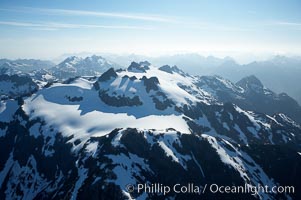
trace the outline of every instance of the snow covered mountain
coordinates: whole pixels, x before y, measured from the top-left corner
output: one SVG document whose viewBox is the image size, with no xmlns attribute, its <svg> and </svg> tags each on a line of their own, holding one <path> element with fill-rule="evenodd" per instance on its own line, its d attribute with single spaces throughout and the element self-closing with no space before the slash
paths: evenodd
<svg viewBox="0 0 301 200">
<path fill-rule="evenodd" d="M 25 74 L 35 70 L 44 69 L 48 69 L 54 66 L 55 64 L 49 61 L 38 60 L 32 59 L 22 59 L 12 60 L 4 59 L 0 59 L 0 74 L 14 75 L 15 74 Z"/>
<path fill-rule="evenodd" d="M 59 64 L 50 70 L 55 77 L 59 79 L 65 79 L 78 76 L 95 76 L 99 75 L 107 70 L 112 67 L 116 67 L 115 68 L 119 67 L 118 65 L 110 62 L 104 59 L 103 57 L 94 55 L 93 56 L 84 58 L 73 56 L 67 58 Z"/>
<path fill-rule="evenodd" d="M 12 60 L 4 59 L 0 59 L 0 75 L 7 75 L 11 76 L 15 75 L 25 77 L 23 76 L 27 76 L 30 80 L 30 78 L 35 82 L 41 82 L 39 81 L 46 82 L 53 81 L 57 79 L 56 77 L 52 76 L 51 72 L 48 70 L 52 67 L 56 65 L 55 64 L 49 61 L 38 60 L 32 59 L 22 59 Z"/>
<path fill-rule="evenodd" d="M 221 91 L 230 96 L 234 95 L 233 99 L 248 98 L 247 94 L 260 91 L 270 91 L 260 86 L 253 76 L 234 84 L 219 77 L 203 77 L 191 76 L 176 67 L 164 66 L 158 68 L 145 61 L 140 63 L 132 62 L 128 68 L 117 70 L 110 68 L 98 77 L 79 77 L 60 82 L 49 84 L 28 97 L 1 100 L 0 115 L 0 199 L 141 199 L 196 199 L 201 197 L 207 199 L 217 198 L 244 199 L 300 199 L 301 146 L 301 126 L 282 112 L 269 115 L 254 111 L 248 111 L 237 105 L 222 99 Z M 213 193 L 208 190 L 200 193 L 188 192 L 180 193 L 170 192 L 165 194 L 153 192 L 142 192 L 137 189 L 137 184 L 159 184 L 171 187 L 176 184 L 184 186 L 191 184 L 204 187 L 213 184 L 228 186 L 244 186 L 248 187 L 260 185 L 275 186 L 295 186 L 295 193 L 267 193 L 260 191 L 256 193 L 243 193 L 237 194 Z M 85 60 L 70 57 L 62 67 L 73 69 Z M 133 191 L 129 190 L 128 184 L 135 186 Z"/>
<path fill-rule="evenodd" d="M 192 75 L 203 75 L 210 76 L 217 75 L 235 82 L 239 81 L 243 77 L 253 74 L 260 79 L 265 86 L 278 93 L 284 92 L 295 99 L 301 105 L 301 88 L 295 86 L 300 85 L 301 69 L 301 56 L 290 56 L 290 57 L 278 55 L 275 56 L 263 61 L 254 61 L 247 64 L 238 64 L 233 58 L 229 57 L 220 58 L 212 56 L 205 57 L 198 54 L 184 53 L 182 54 L 168 55 L 156 57 L 145 56 L 132 54 L 126 55 L 103 54 L 104 57 L 114 62 L 127 67 L 131 61 L 148 60 L 153 64 L 159 66 L 165 65 L 166 63 L 179 66 L 184 71 Z"/>
<path fill-rule="evenodd" d="M 120 68 L 120 66 L 109 61 L 100 56 L 93 55 L 89 57 L 84 58 L 73 56 L 68 57 L 63 61 L 57 65 L 49 61 L 38 60 L 30 59 L 20 59 L 16 60 L 0 59 L 0 74 L 30 76 L 34 81 L 39 81 L 52 82 L 56 80 L 67 80 L 65 79 L 81 76 L 97 76 L 109 69 L 110 67 Z"/>
<path fill-rule="evenodd" d="M 34 81 L 33 83 L 32 79 L 26 76 L 22 76 L 14 75 L 10 76 L 3 74 L 5 75 L 0 75 L 0 97 L 1 99 L 16 98 L 24 96 L 29 96 L 38 90 L 38 86 Z"/>
<path fill-rule="evenodd" d="M 53 75 L 52 74 L 50 70 L 49 69 L 45 69 L 41 68 L 43 69 L 39 69 L 29 72 L 27 75 L 33 79 L 34 81 L 38 82 L 42 81 L 43 82 L 53 82 L 57 80 L 57 78 Z"/>
<path fill-rule="evenodd" d="M 263 85 L 260 80 L 253 75 L 251 75 L 242 79 L 235 84 L 228 80 L 218 76 L 204 76 L 200 77 L 197 84 L 199 87 L 213 95 L 215 98 L 222 102 L 231 102 L 237 105 L 246 110 L 251 110 L 267 114 L 272 115 L 276 113 L 283 113 L 287 115 L 296 121 L 296 122 L 301 123 L 301 108 L 299 104 L 292 98 L 285 93 L 276 94 L 276 93 L 265 87 Z"/>
</svg>

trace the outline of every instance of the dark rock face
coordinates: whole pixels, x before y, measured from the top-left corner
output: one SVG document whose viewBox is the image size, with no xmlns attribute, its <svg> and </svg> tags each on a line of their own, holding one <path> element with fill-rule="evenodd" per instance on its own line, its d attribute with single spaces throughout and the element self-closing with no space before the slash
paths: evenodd
<svg viewBox="0 0 301 200">
<path fill-rule="evenodd" d="M 300 172 L 299 170 L 301 166 L 300 154 L 295 153 L 295 149 L 288 145 L 255 145 L 249 148 L 243 147 L 243 150 L 247 152 L 259 165 L 263 167 L 263 169 L 270 177 L 274 177 L 276 181 L 284 185 L 294 185 L 296 189 L 301 187 L 301 182 L 296 181 L 294 177 L 300 177 Z M 298 190 L 293 197 L 293 199 L 297 199 L 301 197 Z M 280 169 L 283 173 L 278 173 Z"/>
<path fill-rule="evenodd" d="M 108 105 L 117 107 L 130 106 L 139 106 L 143 104 L 139 97 L 137 96 L 132 97 L 134 98 L 127 97 L 123 95 L 124 96 L 111 96 L 107 94 L 107 91 L 101 90 L 99 92 L 99 96 L 102 101 Z"/>
<path fill-rule="evenodd" d="M 143 61 L 138 64 L 142 65 L 146 70 L 148 70 L 150 65 L 152 64 L 147 61 Z"/>
<path fill-rule="evenodd" d="M 11 76 L 4 74 L 2 75 L 0 75 L 0 96 L 6 96 L 9 98 L 16 98 L 20 97 L 29 96 L 38 90 L 38 86 L 30 77 L 26 76 L 13 75 Z"/>
<path fill-rule="evenodd" d="M 103 82 L 110 80 L 112 78 L 116 78 L 117 76 L 117 75 L 114 69 L 112 68 L 110 68 L 110 69 L 102 74 L 98 79 L 98 81 Z"/>
<path fill-rule="evenodd" d="M 71 143 L 72 137 L 63 137 L 60 133 L 53 130 L 44 130 L 52 132 L 50 135 L 42 132 L 34 136 L 27 130 L 38 124 L 42 129 L 44 121 L 30 121 L 21 108 L 15 113 L 21 117 L 10 123 L 0 123 L 0 129 L 7 129 L 6 134 L 0 138 L 0 171 L 9 166 L 6 162 L 10 159 L 11 166 L 5 175 L 5 179 L 0 187 L 0 198 L 5 200 L 8 196 L 23 197 L 27 191 L 31 191 L 31 186 L 35 185 L 35 193 L 29 193 L 33 198 L 58 199 L 76 197 L 80 199 L 88 198 L 97 199 L 123 199 L 127 198 L 122 191 L 124 186 L 118 185 L 118 181 L 131 174 L 133 182 L 128 182 L 132 184 L 143 183 L 147 180 L 151 184 L 159 183 L 172 187 L 176 184 L 185 185 L 189 184 L 200 185 L 210 184 L 244 186 L 244 180 L 236 169 L 222 162 L 217 150 L 211 144 L 213 139 L 206 139 L 197 134 L 183 134 L 170 129 L 158 134 L 151 131 L 140 131 L 130 128 L 121 130 L 117 129 L 102 137 L 92 137 L 76 152 L 71 151 L 73 146 L 80 144 L 76 142 Z M 265 145 L 251 142 L 248 146 L 243 144 L 239 145 L 234 142 L 226 142 L 222 138 L 217 138 L 216 143 L 236 159 L 240 159 L 244 166 L 251 168 L 258 169 L 258 171 L 247 171 L 246 174 L 251 177 L 261 176 L 258 165 L 262 167 L 268 176 L 272 177 L 281 185 L 294 185 L 299 188 L 301 182 L 298 175 L 301 169 L 301 158 L 295 151 L 299 148 L 280 144 L 274 145 Z M 214 194 L 207 191 L 202 194 L 202 198 L 260 199 L 248 193 L 242 194 Z M 157 193 L 150 193 L 148 198 L 159 199 L 175 196 L 181 199 L 198 199 L 200 194 L 176 194 L 172 192 L 164 196 Z M 162 147 L 163 143 L 175 153 L 180 161 L 175 161 L 173 156 L 166 153 Z M 90 143 L 98 143 L 94 154 L 89 153 L 86 148 Z M 285 199 L 288 198 L 282 194 L 268 194 L 268 198 Z M 203 107 L 206 113 L 215 112 L 218 108 Z M 229 103 L 228 108 L 222 107 L 227 112 L 232 112 L 235 119 L 234 110 Z M 141 194 L 136 190 L 130 194 L 132 198 L 138 198 Z M 300 191 L 289 195 L 295 199 L 300 198 Z M 241 157 L 246 152 L 251 158 Z M 54 143 L 48 143 L 52 139 L 47 137 L 54 137 Z M 130 165 L 123 161 L 129 159 L 131 163 Z M 116 142 L 117 134 L 121 138 Z M 25 127 L 18 121 L 22 120 Z M 170 139 L 170 133 L 175 139 Z M 228 137 L 235 139 L 232 134 Z M 118 175 L 119 171 L 124 173 Z"/>
<path fill-rule="evenodd" d="M 20 109 L 15 113 L 22 117 L 18 118 L 26 122 L 26 127 L 21 126 L 19 121 L 17 120 L 8 124 L 4 123 L 0 124 L 1 129 L 7 128 L 6 136 L 0 138 L 1 149 L 0 162 L 0 170 L 2 171 L 5 167 L 8 169 L 0 186 L 0 199 L 9 199 L 9 197 L 20 198 L 26 196 L 32 199 L 70 199 L 74 197 L 73 191 L 78 180 L 81 175 L 79 168 L 90 168 L 89 175 L 92 177 L 96 175 L 105 177 L 103 173 L 97 166 L 99 161 L 110 163 L 110 160 L 104 157 L 98 160 L 88 156 L 83 160 L 80 158 L 87 153 L 81 150 L 76 154 L 72 153 L 73 144 L 69 142 L 72 137 L 63 137 L 60 133 L 49 130 L 53 133 L 49 136 L 43 135 L 43 132 L 36 137 L 30 134 L 28 130 L 37 123 L 43 125 L 43 121 L 28 121 L 28 119 Z M 100 179 L 95 186 L 94 184 L 86 178 L 87 185 L 83 186 L 82 190 L 77 195 L 78 199 L 92 197 L 98 199 L 103 199 L 109 197 L 122 200 L 123 196 L 119 188 L 112 184 L 103 183 Z M 47 137 L 53 137 L 54 144 L 48 142 L 52 139 Z M 9 165 L 5 164 L 7 160 Z"/>
<path fill-rule="evenodd" d="M 83 100 L 83 97 L 81 96 L 78 97 L 74 96 L 75 97 L 66 96 L 67 99 L 72 102 L 78 102 Z"/>
<path fill-rule="evenodd" d="M 173 72 L 172 68 L 168 65 L 165 65 L 161 67 L 160 66 L 159 70 L 164 71 L 168 73 L 172 74 Z"/>
<path fill-rule="evenodd" d="M 153 95 L 151 96 L 153 101 L 155 104 L 155 108 L 159 110 L 164 110 L 168 108 L 169 107 L 173 107 L 171 106 L 175 105 L 173 101 L 167 98 L 167 96 L 162 92 L 158 91 L 157 93 L 156 91 L 156 95 Z"/>
<path fill-rule="evenodd" d="M 295 120 L 299 123 L 301 123 L 301 108 L 296 101 L 284 93 L 278 95 L 273 92 L 269 90 L 264 88 L 261 82 L 254 76 L 250 76 L 243 79 L 236 84 L 240 86 L 245 89 L 247 102 L 246 109 L 254 110 L 257 111 L 272 115 L 276 113 L 284 113 Z M 240 105 L 240 103 L 237 104 Z"/>
<path fill-rule="evenodd" d="M 137 72 L 143 73 L 147 71 L 145 70 L 148 70 L 150 65 L 150 63 L 146 61 L 138 63 L 136 62 L 132 62 L 128 68 L 128 71 Z"/>
<path fill-rule="evenodd" d="M 148 130 L 143 131 L 131 128 L 121 129 L 116 129 L 102 137 L 91 137 L 86 141 L 74 140 L 73 136 L 66 137 L 61 133 L 52 128 L 44 128 L 48 125 L 42 119 L 30 120 L 21 107 L 24 102 L 19 102 L 19 108 L 16 112 L 14 120 L 10 122 L 0 122 L 0 131 L 7 130 L 0 138 L 0 171 L 5 171 L 0 189 L 0 199 L 6 199 L 10 197 L 22 197 L 26 194 L 38 199 L 60 199 L 76 197 L 78 199 L 90 198 L 95 199 L 125 199 L 125 185 L 121 184 L 120 180 L 125 180 L 134 185 L 147 182 L 151 184 L 159 183 L 172 187 L 176 184 L 186 185 L 191 184 L 200 186 L 215 184 L 219 185 L 240 186 L 245 184 L 245 176 L 250 177 L 251 184 L 255 185 L 256 180 L 265 181 L 265 174 L 275 180 L 275 184 L 300 186 L 299 173 L 301 169 L 301 158 L 296 152 L 300 152 L 301 130 L 293 122 L 281 114 L 277 116 L 277 123 L 263 115 L 259 115 L 261 121 L 271 125 L 271 133 L 262 126 L 258 132 L 260 138 L 255 137 L 247 127 L 256 126 L 244 114 L 237 112 L 236 107 L 229 103 L 222 105 L 211 105 L 199 104 L 192 106 L 179 107 L 178 111 L 187 116 L 187 123 L 194 134 L 184 134 L 171 129 L 159 132 Z M 259 199 L 259 196 L 254 196 L 249 193 L 241 194 L 213 194 L 208 191 L 202 194 L 202 198 Z M 147 196 L 153 199 L 161 199 L 175 196 L 181 199 L 198 199 L 200 194 L 181 194 L 169 193 L 164 196 L 158 193 L 152 193 Z M 223 157 L 233 161 L 236 165 L 247 168 L 239 172 L 240 168 L 221 160 L 221 151 Z M 267 194 L 267 198 L 285 199 L 288 197 L 281 194 Z M 214 129 L 221 135 L 205 137 L 201 134 L 207 133 Z M 248 145 L 241 138 L 235 124 L 245 133 Z M 136 190 L 130 194 L 132 198 L 137 198 L 143 195 Z M 295 194 L 288 194 L 295 199 L 299 199 L 301 195 L 298 190 Z M 282 135 L 290 138 L 287 143 L 283 143 Z M 89 150 L 88 145 L 96 144 L 94 151 Z M 273 135 L 272 144 L 269 140 L 269 134 Z M 172 154 L 166 152 L 166 148 L 172 150 Z M 227 122 L 229 130 L 222 125 Z M 212 127 L 207 127 L 206 118 Z M 290 136 L 291 132 L 295 133 L 295 137 Z M 204 120 L 201 125 L 197 120 Z M 77 146 L 76 152 L 72 149 Z M 244 177 L 239 173 L 245 173 Z M 31 189 L 34 184 L 34 190 Z"/>
<path fill-rule="evenodd" d="M 24 76 L 13 75 L 11 76 L 7 75 L 3 74 L 5 75 L 0 75 L 0 80 L 3 81 L 10 81 L 15 84 L 14 85 L 18 87 L 19 86 L 21 86 L 29 83 L 33 85 L 34 85 L 34 83 L 30 77 Z"/>
<path fill-rule="evenodd" d="M 199 83 L 197 83 L 198 86 L 207 90 L 210 88 L 210 92 L 214 91 L 216 98 L 224 103 L 229 102 L 233 103 L 239 106 L 244 109 L 248 110 L 252 110 L 266 114 L 273 115 L 276 113 L 283 113 L 287 115 L 296 121 L 296 122 L 301 123 L 301 108 L 295 100 L 290 97 L 285 93 L 277 94 L 270 90 L 264 87 L 262 83 L 255 76 L 251 76 L 244 78 L 236 84 L 217 76 L 205 76 L 201 77 Z"/>
<path fill-rule="evenodd" d="M 160 84 L 158 78 L 156 77 L 147 78 L 144 76 L 143 75 L 142 80 L 144 83 L 144 85 L 146 88 L 147 93 L 151 92 L 149 91 L 152 90 L 157 91 L 158 89 L 158 85 Z"/>
<path fill-rule="evenodd" d="M 246 77 L 237 82 L 237 85 L 243 88 L 247 91 L 250 91 L 259 93 L 263 92 L 264 85 L 263 87 L 263 85 L 259 79 L 253 75 Z"/>
<path fill-rule="evenodd" d="M 130 67 L 129 65 L 128 70 L 132 70 L 140 67 L 140 65 L 136 62 L 131 62 Z"/>
<path fill-rule="evenodd" d="M 114 69 L 112 68 L 110 68 L 110 69 L 102 74 L 94 84 L 94 88 L 97 90 L 99 90 L 100 89 L 99 82 L 104 82 L 108 81 L 112 78 L 116 78 L 118 76 Z"/>
<path fill-rule="evenodd" d="M 165 65 L 159 68 L 159 70 L 160 70 L 171 74 L 176 73 L 183 75 L 185 75 L 185 73 L 176 66 L 170 67 L 169 65 Z"/>
</svg>

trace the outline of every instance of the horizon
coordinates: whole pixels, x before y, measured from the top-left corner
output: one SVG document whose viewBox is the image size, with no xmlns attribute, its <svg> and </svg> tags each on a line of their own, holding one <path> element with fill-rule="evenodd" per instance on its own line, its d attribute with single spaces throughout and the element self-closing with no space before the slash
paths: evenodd
<svg viewBox="0 0 301 200">
<path fill-rule="evenodd" d="M 260 60 L 265 60 L 276 55 L 301 56 L 301 15 L 298 8 L 301 8 L 301 2 L 293 0 L 289 1 L 246 1 L 242 2 L 234 1 L 201 1 L 177 2 L 172 1 L 158 2 L 160 1 L 144 2 L 131 0 L 122 2 L 93 1 L 88 3 L 77 1 L 54 1 L 48 2 L 25 1 L 0 1 L 0 52 L 1 56 L 9 59 L 24 58 L 34 58 L 52 60 L 64 54 L 79 54 L 83 52 L 90 52 L 95 55 L 101 52 L 116 54 L 135 54 L 156 57 L 156 56 L 192 53 L 196 53 L 203 56 L 212 56 L 220 58 L 228 56 L 240 64 Z"/>
<path fill-rule="evenodd" d="M 148 59 L 155 59 L 163 57 L 166 57 L 171 56 L 169 57 L 178 56 L 198 56 L 207 59 L 211 57 L 222 60 L 225 59 L 233 60 L 236 63 L 240 65 L 246 65 L 250 64 L 254 62 L 260 62 L 269 61 L 274 59 L 278 57 L 283 57 L 291 59 L 300 59 L 301 61 L 301 56 L 299 55 L 285 55 L 277 54 L 258 57 L 249 57 L 248 59 L 242 60 L 241 59 L 230 56 L 218 56 L 210 54 L 206 55 L 194 52 L 189 52 L 187 53 L 183 52 L 171 54 L 150 55 L 144 54 L 126 53 L 122 53 L 118 54 L 105 52 L 80 52 L 76 53 L 65 53 L 56 57 L 49 58 L 49 59 L 45 58 L 29 57 L 18 57 L 14 58 L 4 57 L 0 57 L 0 60 L 5 59 L 13 61 L 18 60 L 34 60 L 49 61 L 57 65 L 58 64 L 62 62 L 66 59 L 74 56 L 79 58 L 83 58 L 83 59 L 87 57 L 96 56 L 102 57 L 109 61 L 110 61 L 110 56 L 116 56 L 127 57 L 134 56 L 141 57 L 141 59 L 139 60 L 128 60 L 132 62 L 137 62 L 144 61 L 144 56 Z M 167 65 L 170 63 L 166 63 Z"/>
</svg>

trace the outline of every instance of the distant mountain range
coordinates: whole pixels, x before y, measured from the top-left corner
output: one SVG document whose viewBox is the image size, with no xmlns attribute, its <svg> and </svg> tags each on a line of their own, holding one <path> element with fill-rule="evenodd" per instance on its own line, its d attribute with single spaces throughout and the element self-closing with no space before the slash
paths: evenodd
<svg viewBox="0 0 301 200">
<path fill-rule="evenodd" d="M 11 75 L 15 74 L 22 75 L 27 75 L 37 80 L 44 81 L 48 81 L 61 80 L 70 78 L 78 76 L 95 76 L 99 75 L 108 69 L 112 67 L 118 68 L 120 66 L 109 61 L 100 56 L 93 55 L 89 57 L 84 58 L 73 56 L 67 58 L 57 65 L 48 61 L 43 61 L 31 59 L 32 60 L 10 60 L 4 59 L 0 60 L 0 74 L 4 74 Z"/>
<path fill-rule="evenodd" d="M 253 75 L 244 78 L 239 81 L 235 84 L 228 80 L 222 78 L 218 76 L 201 76 L 197 85 L 211 94 L 220 101 L 225 103 L 230 102 L 235 104 L 247 110 L 251 110 L 267 114 L 272 115 L 276 113 L 284 113 L 293 118 L 296 122 L 301 123 L 301 108 L 296 100 L 292 98 L 285 93 L 276 94 L 276 93 L 265 87 L 263 85 L 259 79 Z"/>
<path fill-rule="evenodd" d="M 161 193 L 145 193 L 137 191 L 137 183 L 154 184 L 158 183 L 169 186 L 192 183 L 199 186 L 214 184 L 227 186 L 260 185 L 272 187 L 278 185 L 295 187 L 295 193 L 267 193 L 260 191 L 255 194 L 247 193 L 231 194 L 204 192 L 201 197 L 207 199 L 217 198 L 244 199 L 300 199 L 301 145 L 300 105 L 286 94 L 278 94 L 264 86 L 256 76 L 248 76 L 235 83 L 219 76 L 194 76 L 175 66 L 165 65 L 158 67 L 147 61 L 130 63 L 129 67 L 121 69 L 107 68 L 111 64 L 98 57 L 79 58 L 69 57 L 59 65 L 47 69 L 56 80 L 42 84 L 36 78 L 22 75 L 2 75 L 1 85 L 10 87 L 7 91 L 1 90 L 0 119 L 0 199 L 168 199 L 200 199 L 200 193 L 182 194 L 172 192 L 165 195 Z M 134 185 L 133 191 L 128 191 L 128 184 Z"/>
<path fill-rule="evenodd" d="M 17 74 L 28 73 L 35 70 L 46 69 L 48 69 L 54 66 L 55 64 L 50 61 L 39 60 L 31 59 L 22 59 L 12 60 L 4 59 L 0 59 L 0 74 L 6 74 L 10 75 Z"/>
<path fill-rule="evenodd" d="M 50 72 L 56 77 L 60 79 L 64 79 L 73 77 L 78 76 L 95 76 L 99 75 L 109 69 L 113 67 L 118 68 L 119 66 L 107 60 L 100 56 L 92 55 L 94 56 L 83 58 L 74 56 L 70 57 L 67 58 L 56 66 L 50 69 Z"/>
<path fill-rule="evenodd" d="M 131 54 L 122 56 L 118 55 L 109 54 L 104 57 L 123 66 L 127 66 L 132 61 L 147 60 L 154 64 L 154 65 L 161 66 L 166 64 L 175 65 L 182 69 L 189 74 L 202 76 L 209 75 L 218 75 L 234 82 L 238 81 L 243 77 L 254 75 L 260 79 L 266 87 L 267 87 L 278 93 L 285 92 L 295 99 L 301 104 L 301 87 L 299 87 L 301 74 L 301 57 L 295 57 L 277 56 L 265 61 L 257 61 L 246 64 L 238 64 L 232 57 L 219 58 L 212 56 L 205 57 L 198 54 L 180 54 L 168 56 L 162 56 L 154 57 Z"/>
</svg>

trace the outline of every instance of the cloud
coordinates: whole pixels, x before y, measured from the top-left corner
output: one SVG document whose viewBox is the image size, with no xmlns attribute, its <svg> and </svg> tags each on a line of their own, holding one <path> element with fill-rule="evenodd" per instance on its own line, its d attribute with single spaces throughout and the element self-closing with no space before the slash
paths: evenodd
<svg viewBox="0 0 301 200">
<path fill-rule="evenodd" d="M 22 8 L 8 9 L 0 9 L 1 10 L 11 12 L 16 12 L 41 14 L 67 16 L 80 16 L 103 17 L 114 18 L 135 20 L 139 20 L 157 22 L 163 22 L 169 25 L 173 26 L 177 26 L 183 28 L 203 30 L 210 31 L 237 32 L 242 32 L 251 31 L 253 30 L 249 27 L 230 26 L 226 24 L 218 24 L 210 22 L 205 21 L 201 21 L 197 19 L 185 18 L 167 16 L 146 14 L 129 13 L 107 12 L 80 10 L 58 9 L 39 8 L 27 7 Z M 153 27 L 126 26 L 110 26 L 94 25 L 86 24 L 88 25 L 78 24 L 47 24 L 48 28 L 99 28 L 122 29 L 134 29 L 153 30 Z"/>
<path fill-rule="evenodd" d="M 284 21 L 273 21 L 269 23 L 268 24 L 268 25 L 277 26 L 285 27 L 290 28 L 297 30 L 301 30 L 301 23 L 296 22 Z"/>
<path fill-rule="evenodd" d="M 78 24 L 58 23 L 51 22 L 39 23 L 30 23 L 26 22 L 10 21 L 0 21 L 0 25 L 14 26 L 19 27 L 26 27 L 33 28 L 36 30 L 49 30 L 68 29 L 85 29 L 89 28 L 92 29 L 94 28 L 99 29 L 97 28 L 106 29 L 128 29 L 147 30 L 151 30 L 155 29 L 153 27 L 139 26 L 116 25 L 106 25 L 86 24 Z"/>
<path fill-rule="evenodd" d="M 188 20 L 186 21 L 179 21 L 179 25 L 181 23 L 183 27 L 187 29 L 188 28 L 198 30 L 208 31 L 212 31 L 231 32 L 247 32 L 254 31 L 254 28 L 253 28 L 249 26 L 232 26 L 225 24 L 215 23 L 211 23 L 203 21 L 202 22 L 198 21 L 197 22 L 192 20 Z"/>
<path fill-rule="evenodd" d="M 27 7 L 22 7 L 24 8 L 6 9 L 0 9 L 0 10 L 4 11 L 23 12 L 35 13 L 33 12 L 44 14 L 62 15 L 67 16 L 65 15 L 74 16 L 83 16 L 104 17 L 117 18 L 128 19 L 136 20 L 151 21 L 160 22 L 175 23 L 176 21 L 175 19 L 170 17 L 158 15 L 154 15 L 131 13 L 106 12 L 93 11 L 81 10 L 58 9 L 39 8 Z"/>
<path fill-rule="evenodd" d="M 0 25 L 6 25 L 13 26 L 28 27 L 41 27 L 44 25 L 38 24 L 28 23 L 24 22 L 8 21 L 0 21 Z"/>
<path fill-rule="evenodd" d="M 276 25 L 291 26 L 296 26 L 301 27 L 301 23 L 292 22 L 284 21 L 275 21 L 274 24 Z"/>
</svg>

